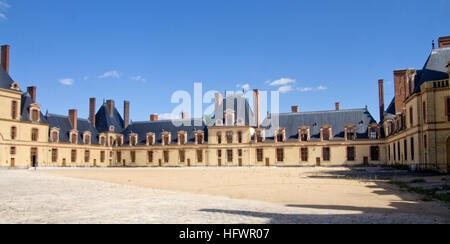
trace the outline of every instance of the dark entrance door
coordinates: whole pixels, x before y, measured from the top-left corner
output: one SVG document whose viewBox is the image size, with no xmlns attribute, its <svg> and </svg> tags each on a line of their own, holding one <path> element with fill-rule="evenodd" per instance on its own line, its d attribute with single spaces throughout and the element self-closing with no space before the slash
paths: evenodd
<svg viewBox="0 0 450 244">
<path fill-rule="evenodd" d="M 32 148 L 31 151 L 30 156 L 31 164 L 30 162 L 31 167 L 37 167 L 37 148 Z"/>
</svg>

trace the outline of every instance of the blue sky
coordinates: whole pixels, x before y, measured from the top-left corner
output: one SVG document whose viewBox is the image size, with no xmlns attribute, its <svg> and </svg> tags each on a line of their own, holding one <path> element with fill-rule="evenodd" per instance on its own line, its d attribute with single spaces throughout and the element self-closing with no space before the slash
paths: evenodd
<svg viewBox="0 0 450 244">
<path fill-rule="evenodd" d="M 82 0 L 0 0 L 0 44 L 11 44 L 11 75 L 24 89 L 32 84 L 38 86 L 38 100 L 44 112 L 64 114 L 71 108 L 79 109 L 80 116 L 88 117 L 89 97 L 97 97 L 98 107 L 103 99 L 113 98 L 121 112 L 123 99 L 131 100 L 131 118 L 135 121 L 147 120 L 151 113 L 168 114 L 178 105 L 170 103 L 172 93 L 179 89 L 193 93 L 194 82 L 203 82 L 203 90 L 239 90 L 243 88 L 284 91 L 280 96 L 280 111 L 288 113 L 291 105 L 299 105 L 301 111 L 331 110 L 337 100 L 343 109 L 368 107 L 373 116 L 378 119 L 378 79 L 385 79 L 386 104 L 393 98 L 393 69 L 422 68 L 431 50 L 431 41 L 450 34 L 450 0 L 408 1 L 326 1 L 204 0 L 125 1 L 101 0 L 92 1 Z"/>
</svg>

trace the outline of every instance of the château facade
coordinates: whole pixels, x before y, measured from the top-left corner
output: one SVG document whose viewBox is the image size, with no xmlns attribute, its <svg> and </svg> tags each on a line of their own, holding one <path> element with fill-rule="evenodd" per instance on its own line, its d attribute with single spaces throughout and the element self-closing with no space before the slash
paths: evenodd
<svg viewBox="0 0 450 244">
<path fill-rule="evenodd" d="M 450 163 L 450 96 L 449 83 L 450 37 L 439 38 L 439 48 L 434 48 L 422 70 L 410 69 L 394 71 L 395 97 L 385 111 L 383 79 L 379 81 L 381 122 L 377 123 L 367 108 L 343 110 L 337 102 L 333 111 L 299 112 L 299 106 L 292 106 L 291 113 L 268 114 L 267 118 L 261 121 L 260 90 L 254 90 L 252 107 L 244 96 L 239 94 L 215 94 L 215 114 L 210 123 L 200 118 L 190 118 L 184 112 L 179 120 L 159 120 L 156 114 L 151 115 L 149 121 L 130 123 L 130 102 L 125 100 L 123 114 L 119 113 L 113 100 L 106 100 L 97 111 L 96 98 L 89 99 L 89 119 L 78 118 L 78 110 L 69 110 L 67 115 L 42 114 L 37 98 L 37 87 L 28 87 L 25 92 L 9 75 L 9 45 L 1 46 L 0 88 L 0 167 L 33 167 L 37 161 L 39 167 L 179 167 L 202 166 L 224 167 L 237 166 L 304 166 L 404 164 L 414 169 L 427 169 L 448 172 Z"/>
</svg>

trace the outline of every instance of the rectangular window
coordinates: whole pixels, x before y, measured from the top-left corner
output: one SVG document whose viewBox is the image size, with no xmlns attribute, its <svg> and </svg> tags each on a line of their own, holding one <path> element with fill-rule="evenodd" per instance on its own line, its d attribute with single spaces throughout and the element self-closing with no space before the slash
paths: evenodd
<svg viewBox="0 0 450 244">
<path fill-rule="evenodd" d="M 153 145 L 154 140 L 153 137 L 154 139 L 153 135 L 148 135 L 147 137 L 147 141 L 148 145 Z"/>
<path fill-rule="evenodd" d="M 217 142 L 218 144 L 222 144 L 222 135 L 219 131 L 219 133 L 217 133 Z"/>
<path fill-rule="evenodd" d="M 447 115 L 447 120 L 450 121 L 450 98 L 447 98 L 446 101 Z"/>
<path fill-rule="evenodd" d="M 424 135 L 424 148 L 427 149 L 427 135 Z"/>
<path fill-rule="evenodd" d="M 330 149 L 329 147 L 325 147 L 324 149 L 323 147 L 323 161 L 330 161 Z"/>
<path fill-rule="evenodd" d="M 401 159 L 401 151 L 400 142 L 397 142 L 397 151 L 398 161 L 402 160 Z"/>
<path fill-rule="evenodd" d="M 122 156 L 121 152 L 118 152 L 116 153 L 117 157 L 117 162 L 119 162 L 119 164 L 122 160 Z"/>
<path fill-rule="evenodd" d="M 58 132 L 54 131 L 53 133 L 52 131 L 52 136 L 51 139 L 52 137 L 52 142 L 58 142 Z"/>
<path fill-rule="evenodd" d="M 10 154 L 12 155 L 16 155 L 16 147 L 11 147 L 10 150 Z"/>
<path fill-rule="evenodd" d="M 409 120 L 410 124 L 410 127 L 414 126 L 413 125 L 413 109 L 414 108 L 410 107 L 409 112 L 410 122 Z"/>
<path fill-rule="evenodd" d="M 100 154 L 100 159 L 101 163 L 104 163 L 105 161 L 105 151 L 101 151 Z"/>
<path fill-rule="evenodd" d="M 77 134 L 73 133 L 75 134 L 71 134 L 71 143 L 76 144 L 77 142 Z"/>
<path fill-rule="evenodd" d="M 283 138 L 284 140 L 283 134 L 282 130 L 281 132 L 280 130 L 277 135 L 277 142 L 283 142 L 284 141 Z"/>
<path fill-rule="evenodd" d="M 407 161 L 408 159 L 408 155 L 407 157 L 408 154 L 407 149 L 408 151 L 407 141 L 405 138 L 404 143 L 404 160 Z"/>
<path fill-rule="evenodd" d="M 233 163 L 233 150 L 227 150 L 227 162 L 231 163 L 232 161 Z"/>
<path fill-rule="evenodd" d="M 153 163 L 153 158 L 154 154 L 153 156 L 153 151 L 148 151 L 147 154 L 148 159 L 148 163 Z"/>
<path fill-rule="evenodd" d="M 280 148 L 276 149 L 276 157 L 278 162 L 283 162 L 284 160 L 284 149 Z"/>
<path fill-rule="evenodd" d="M 185 151 L 183 150 L 179 150 L 179 157 L 180 163 L 184 163 L 185 161 Z"/>
<path fill-rule="evenodd" d="M 230 132 L 226 132 L 226 136 L 227 142 L 228 144 L 232 144 L 233 142 L 233 132 L 229 131 Z"/>
<path fill-rule="evenodd" d="M 38 129 L 34 128 L 32 129 L 31 140 L 34 141 L 38 141 Z"/>
<path fill-rule="evenodd" d="M 238 149 L 238 157 L 242 157 L 243 155 L 243 153 L 242 149 Z"/>
<path fill-rule="evenodd" d="M 164 145 L 169 145 L 169 135 L 164 135 L 163 137 L 163 141 Z"/>
<path fill-rule="evenodd" d="M 391 159 L 391 147 L 389 144 L 387 148 L 388 150 L 388 161 L 392 160 Z"/>
<path fill-rule="evenodd" d="M 308 130 L 306 129 L 301 129 L 301 141 L 308 141 Z"/>
<path fill-rule="evenodd" d="M 355 161 L 355 147 L 347 147 L 347 160 L 350 161 Z"/>
<path fill-rule="evenodd" d="M 33 122 L 37 122 L 39 119 L 39 111 L 35 109 L 33 109 L 32 112 L 32 120 Z"/>
<path fill-rule="evenodd" d="M 197 150 L 197 162 L 201 163 L 202 161 L 203 163 L 203 150 Z"/>
<path fill-rule="evenodd" d="M 415 157 L 414 153 L 415 155 L 414 144 L 414 138 L 411 138 L 411 145 L 410 143 L 411 151 L 411 160 L 414 161 Z"/>
<path fill-rule="evenodd" d="M 396 157 L 397 154 L 396 151 L 395 143 L 392 145 L 393 149 L 393 158 L 395 162 L 396 160 L 397 155 Z"/>
<path fill-rule="evenodd" d="M 77 158 L 77 150 L 72 150 L 71 153 L 71 162 L 74 163 L 76 162 Z"/>
<path fill-rule="evenodd" d="M 257 161 L 259 162 L 263 162 L 264 155 L 263 154 L 263 149 L 256 149 L 257 155 Z"/>
<path fill-rule="evenodd" d="M 330 137 L 329 128 L 323 128 L 322 132 L 322 136 L 323 140 L 330 140 Z"/>
<path fill-rule="evenodd" d="M 203 144 L 203 134 L 199 133 L 197 136 L 197 144 Z"/>
<path fill-rule="evenodd" d="M 163 157 L 164 163 L 168 163 L 169 161 L 169 150 L 168 152 L 167 150 L 163 152 Z"/>
<path fill-rule="evenodd" d="M 16 139 L 17 135 L 17 128 L 15 127 L 11 127 L 11 139 L 14 140 Z"/>
<path fill-rule="evenodd" d="M 17 101 L 12 101 L 11 110 L 11 115 L 13 120 L 17 119 Z"/>
<path fill-rule="evenodd" d="M 220 150 L 217 150 L 217 154 L 218 158 L 221 158 L 222 156 L 222 150 L 218 149 Z"/>
<path fill-rule="evenodd" d="M 308 148 L 302 148 L 300 149 L 301 151 L 301 159 L 303 162 L 307 162 L 308 160 Z"/>
<path fill-rule="evenodd" d="M 347 128 L 347 140 L 355 140 L 355 128 Z"/>
<path fill-rule="evenodd" d="M 132 164 L 133 163 L 137 162 L 136 161 L 136 151 L 131 151 L 130 154 Z"/>
<path fill-rule="evenodd" d="M 423 118 L 423 122 L 426 123 L 427 119 L 426 118 L 426 102 L 423 102 L 422 111 L 423 115 L 422 113 Z"/>
<path fill-rule="evenodd" d="M 180 133 L 179 138 L 179 143 L 180 145 L 184 145 L 186 141 L 185 138 L 186 138 L 184 133 Z"/>
<path fill-rule="evenodd" d="M 90 160 L 90 151 L 89 150 L 85 150 L 85 162 L 89 162 Z"/>
<path fill-rule="evenodd" d="M 372 146 L 371 149 L 371 161 L 379 161 L 379 147 L 377 146 Z"/>
<path fill-rule="evenodd" d="M 53 163 L 57 162 L 58 159 L 57 158 L 58 154 L 57 156 L 57 149 L 52 149 L 52 161 Z"/>
<path fill-rule="evenodd" d="M 256 141 L 259 143 L 263 142 L 263 138 L 262 133 L 261 131 L 257 131 L 256 134 Z"/>
<path fill-rule="evenodd" d="M 130 141 L 131 146 L 136 146 L 137 144 L 137 137 L 135 136 L 131 136 Z"/>
<path fill-rule="evenodd" d="M 243 133 L 239 131 L 238 134 L 238 143 L 242 143 L 243 139 L 242 134 Z"/>
</svg>

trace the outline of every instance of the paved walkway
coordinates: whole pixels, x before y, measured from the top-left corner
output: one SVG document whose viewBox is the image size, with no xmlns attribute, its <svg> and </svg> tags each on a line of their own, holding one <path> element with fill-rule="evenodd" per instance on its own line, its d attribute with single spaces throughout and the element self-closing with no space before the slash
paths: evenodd
<svg viewBox="0 0 450 244">
<path fill-rule="evenodd" d="M 313 223 L 450 223 L 450 221 L 438 217 L 406 214 L 402 213 L 365 213 L 359 210 L 347 209 L 342 210 L 292 207 L 264 202 L 231 199 L 222 197 L 173 192 L 87 180 L 48 175 L 24 170 L 2 170 L 0 172 L 0 223 L 119 223 L 204 224 L 215 223 L 220 224 Z"/>
</svg>

